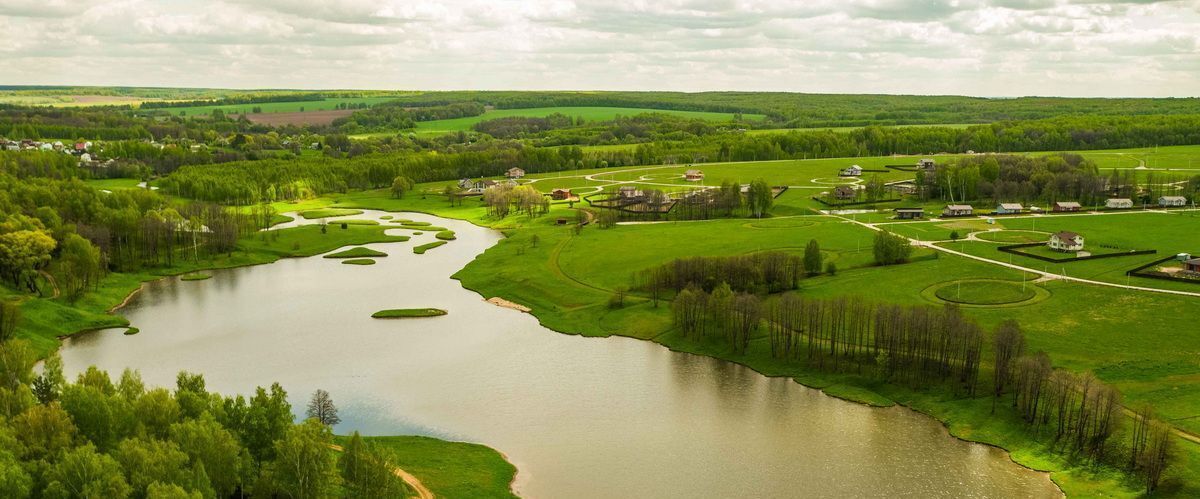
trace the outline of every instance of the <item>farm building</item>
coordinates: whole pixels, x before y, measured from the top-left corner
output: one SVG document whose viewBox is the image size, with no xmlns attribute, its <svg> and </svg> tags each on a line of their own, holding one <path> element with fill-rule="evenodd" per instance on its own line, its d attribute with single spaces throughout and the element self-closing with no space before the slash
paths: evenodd
<svg viewBox="0 0 1200 499">
<path fill-rule="evenodd" d="M 969 205 L 947 205 L 943 211 L 943 216 L 947 217 L 966 216 L 973 215 L 973 207 Z"/>
<path fill-rule="evenodd" d="M 1196 273 L 1200 273 L 1200 257 L 1195 258 L 1191 258 L 1183 261 L 1182 264 L 1184 272 Z"/>
<path fill-rule="evenodd" d="M 926 171 L 932 171 L 936 169 L 936 162 L 932 159 L 926 158 L 924 159 L 920 159 L 917 164 L 918 169 Z"/>
<path fill-rule="evenodd" d="M 919 219 L 923 218 L 925 213 L 923 208 L 898 208 L 894 210 L 896 214 L 896 218 L 904 220 Z"/>
<path fill-rule="evenodd" d="M 618 195 L 619 197 L 628 199 L 645 197 L 643 191 L 634 186 L 621 186 L 618 190 Z"/>
<path fill-rule="evenodd" d="M 685 172 L 684 177 L 685 181 L 702 181 L 704 178 L 704 174 L 701 170 L 695 169 L 690 169 Z"/>
<path fill-rule="evenodd" d="M 1052 208 L 1054 212 L 1079 212 L 1082 208 L 1080 203 L 1076 202 L 1055 202 Z"/>
<path fill-rule="evenodd" d="M 523 178 L 526 174 L 525 170 L 520 168 L 514 167 L 509 169 L 508 169 L 506 173 L 506 177 L 510 179 L 516 179 Z"/>
<path fill-rule="evenodd" d="M 1002 203 L 997 206 L 995 213 L 998 214 L 1016 214 L 1023 213 L 1024 209 L 1022 205 L 1018 203 Z"/>
<path fill-rule="evenodd" d="M 565 200 L 571 197 L 571 192 L 569 189 L 561 188 L 556 188 L 552 190 L 550 195 L 552 199 L 557 200 Z"/>
<path fill-rule="evenodd" d="M 840 171 L 839 176 L 848 177 L 857 177 L 862 175 L 863 169 L 858 165 L 853 165 Z"/>
<path fill-rule="evenodd" d="M 1133 207 L 1133 200 L 1126 198 L 1114 198 L 1106 200 L 1105 207 L 1109 209 L 1129 209 Z"/>
<path fill-rule="evenodd" d="M 854 199 L 856 196 L 856 191 L 852 187 L 843 185 L 839 185 L 834 188 L 832 192 L 835 199 L 842 200 Z"/>
<path fill-rule="evenodd" d="M 1164 196 L 1159 198 L 1158 202 L 1159 206 L 1164 207 L 1176 207 L 1185 206 L 1187 202 L 1186 198 L 1182 196 Z"/>
<path fill-rule="evenodd" d="M 1074 232 L 1066 231 L 1061 231 L 1051 234 L 1048 244 L 1048 247 L 1053 250 L 1067 252 L 1079 251 L 1083 249 L 1084 245 L 1084 237 Z"/>
</svg>

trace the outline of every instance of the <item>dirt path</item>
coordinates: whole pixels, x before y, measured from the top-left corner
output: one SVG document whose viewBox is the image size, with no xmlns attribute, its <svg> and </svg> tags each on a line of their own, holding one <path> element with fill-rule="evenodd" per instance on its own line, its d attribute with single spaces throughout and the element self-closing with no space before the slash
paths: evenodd
<svg viewBox="0 0 1200 499">
<path fill-rule="evenodd" d="M 38 271 L 50 284 L 52 288 L 52 296 L 49 298 L 54 299 L 59 298 L 61 294 L 60 289 L 56 280 L 52 275 L 44 270 Z"/>
<path fill-rule="evenodd" d="M 423 499 L 433 499 L 436 497 L 417 477 L 398 467 L 393 467 L 393 473 L 400 478 L 416 492 L 418 498 Z M 337 452 L 341 452 L 344 450 L 342 446 L 335 444 L 330 444 L 329 447 Z"/>
</svg>

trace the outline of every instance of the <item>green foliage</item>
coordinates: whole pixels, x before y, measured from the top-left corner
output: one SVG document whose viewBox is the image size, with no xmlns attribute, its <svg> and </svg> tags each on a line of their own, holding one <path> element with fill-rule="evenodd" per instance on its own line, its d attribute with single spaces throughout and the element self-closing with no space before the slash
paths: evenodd
<svg viewBox="0 0 1200 499">
<path fill-rule="evenodd" d="M 256 490 L 272 494 L 305 499 L 316 499 L 337 495 L 341 482 L 341 477 L 338 472 L 336 456 L 331 448 L 332 436 L 328 428 L 315 420 L 309 420 L 295 426 L 289 424 L 284 434 L 274 443 L 273 452 L 277 459 L 265 466 Z"/>
<path fill-rule="evenodd" d="M 441 230 L 443 231 L 438 231 L 435 235 L 436 238 L 440 240 L 445 240 L 447 241 L 456 239 L 456 236 L 454 232 L 450 230 Z"/>
<path fill-rule="evenodd" d="M 815 239 L 811 239 L 806 246 L 804 256 L 804 266 L 805 272 L 809 275 L 815 275 L 820 273 L 822 268 L 823 256 L 821 252 L 819 244 Z"/>
<path fill-rule="evenodd" d="M 906 238 L 891 233 L 886 231 L 879 231 L 875 233 L 874 242 L 874 253 L 876 265 L 891 265 L 906 262 L 912 253 L 912 246 Z"/>
<path fill-rule="evenodd" d="M 47 483 L 44 496 L 48 498 L 82 498 L 101 497 L 118 499 L 128 497 L 131 493 L 131 488 L 124 478 L 120 465 L 110 456 L 98 453 L 94 446 L 86 445 L 66 452 L 50 469 L 46 478 Z"/>
<path fill-rule="evenodd" d="M 406 489 L 405 483 L 394 474 L 390 463 L 394 461 L 390 453 L 380 446 L 365 443 L 357 431 L 346 442 L 342 453 L 338 460 L 338 466 L 342 480 L 348 492 L 355 497 L 399 497 L 405 495 Z"/>
</svg>

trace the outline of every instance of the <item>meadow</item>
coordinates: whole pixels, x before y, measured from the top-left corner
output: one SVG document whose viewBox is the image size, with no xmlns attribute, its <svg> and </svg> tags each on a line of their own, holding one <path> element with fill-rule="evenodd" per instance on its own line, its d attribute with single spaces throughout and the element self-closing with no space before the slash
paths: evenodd
<svg viewBox="0 0 1200 499">
<path fill-rule="evenodd" d="M 473 125 L 481 121 L 512 116 L 527 117 L 542 117 L 557 113 L 572 117 L 580 117 L 588 121 L 607 121 L 619 116 L 631 116 L 644 113 L 660 113 L 683 117 L 716 121 L 731 121 L 734 117 L 733 113 L 663 110 L 659 109 L 612 107 L 545 107 L 541 108 L 507 109 L 490 110 L 479 116 L 441 120 L 418 122 L 415 131 L 419 133 L 440 133 L 470 130 Z M 744 118 L 750 120 L 761 120 L 764 115 L 746 114 Z"/>
</svg>

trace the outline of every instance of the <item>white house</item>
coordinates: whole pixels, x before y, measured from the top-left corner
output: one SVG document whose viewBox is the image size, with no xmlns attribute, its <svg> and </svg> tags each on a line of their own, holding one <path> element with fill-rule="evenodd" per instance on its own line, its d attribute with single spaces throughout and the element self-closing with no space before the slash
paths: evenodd
<svg viewBox="0 0 1200 499">
<path fill-rule="evenodd" d="M 1133 200 L 1126 198 L 1113 198 L 1106 200 L 1105 207 L 1108 209 L 1129 209 L 1133 207 Z"/>
<path fill-rule="evenodd" d="M 857 177 L 862 175 L 863 169 L 858 165 L 853 165 L 840 171 L 839 175 L 845 177 Z"/>
<path fill-rule="evenodd" d="M 998 205 L 995 211 L 996 214 L 1017 214 L 1022 213 L 1024 209 L 1022 205 L 1018 203 L 1002 203 Z"/>
<path fill-rule="evenodd" d="M 1185 206 L 1187 203 L 1187 199 L 1182 196 L 1164 196 L 1159 198 L 1158 202 L 1159 206 L 1164 207 L 1176 207 Z"/>
<path fill-rule="evenodd" d="M 1048 244 L 1049 249 L 1065 252 L 1072 252 L 1082 250 L 1084 246 L 1084 238 L 1079 234 L 1068 231 L 1062 231 L 1051 234 Z"/>
<path fill-rule="evenodd" d="M 507 170 L 506 177 L 510 179 L 518 179 L 524 177 L 526 173 L 523 169 L 515 167 Z"/>
</svg>

